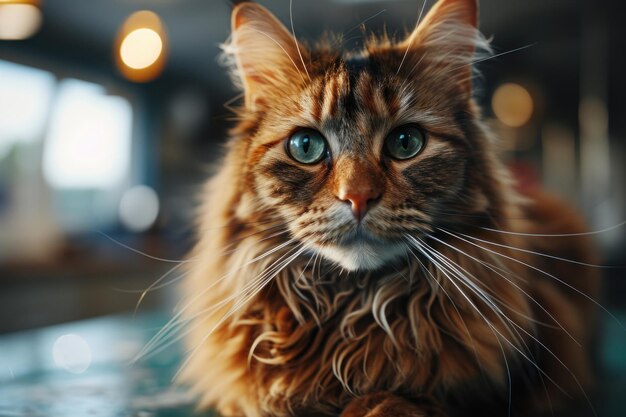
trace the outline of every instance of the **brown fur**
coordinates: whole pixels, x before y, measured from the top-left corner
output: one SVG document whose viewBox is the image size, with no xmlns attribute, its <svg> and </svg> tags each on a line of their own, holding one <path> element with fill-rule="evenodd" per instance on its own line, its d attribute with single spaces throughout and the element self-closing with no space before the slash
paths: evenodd
<svg viewBox="0 0 626 417">
<path fill-rule="evenodd" d="M 245 92 L 245 101 L 220 170 L 204 190 L 197 243 L 186 284 L 187 300 L 166 331 L 183 330 L 191 351 L 180 374 L 198 396 L 200 407 L 215 407 L 225 416 L 341 415 L 345 417 L 422 416 L 451 415 L 473 403 L 501 413 L 497 398 L 506 399 L 509 377 L 528 400 L 515 399 L 518 411 L 558 405 L 560 388 L 575 396 L 589 379 L 585 351 L 590 313 L 588 300 L 545 274 L 551 274 L 593 297 L 595 284 L 593 269 L 528 253 L 534 251 L 592 263 L 592 250 L 584 237 L 532 237 L 493 231 L 554 234 L 583 232 L 578 216 L 539 191 L 520 196 L 496 156 L 492 140 L 471 97 L 471 65 L 477 47 L 488 47 L 476 30 L 476 3 L 470 0 L 440 0 L 406 41 L 372 40 L 360 54 L 344 55 L 326 45 L 313 50 L 295 42 L 289 32 L 261 6 L 243 2 L 233 10 L 233 40 L 225 49 L 232 61 L 234 74 Z M 418 123 L 428 134 L 425 150 L 410 160 L 396 161 L 380 152 L 389 130 L 406 123 Z M 330 157 L 315 165 L 301 165 L 286 154 L 284 143 L 301 126 L 322 131 L 330 147 Z M 343 189 L 376 190 L 376 202 L 358 226 L 339 194 Z M 360 253 L 338 251 L 347 237 L 355 236 L 359 226 L 378 239 Z M 579 349 L 567 334 L 583 344 Z"/>
</svg>

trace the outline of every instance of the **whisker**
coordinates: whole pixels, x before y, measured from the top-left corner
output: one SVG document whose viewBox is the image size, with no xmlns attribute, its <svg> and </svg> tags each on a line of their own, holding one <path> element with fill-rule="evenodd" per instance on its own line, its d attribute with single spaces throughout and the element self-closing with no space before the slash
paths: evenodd
<svg viewBox="0 0 626 417">
<path fill-rule="evenodd" d="M 510 323 L 514 324 L 512 320 L 496 305 L 493 298 L 487 294 L 487 292 L 478 286 L 475 282 L 479 280 L 465 269 L 422 240 L 418 239 L 430 252 L 442 262 L 443 262 L 450 272 L 459 279 L 461 283 L 473 292 L 486 303 L 489 308 L 494 312 L 511 335 L 513 339 L 520 337 L 518 332 L 517 337 L 503 319 L 505 319 Z M 470 276 L 475 280 L 468 279 Z M 515 341 L 519 343 L 520 339 Z"/>
<path fill-rule="evenodd" d="M 135 290 L 115 289 L 118 291 L 126 293 L 139 293 L 141 294 L 134 310 L 134 314 L 136 314 L 141 303 L 147 294 L 147 293 L 161 289 L 174 283 L 179 281 L 185 277 L 188 273 L 184 273 L 164 283 L 156 285 L 184 264 L 180 263 L 165 273 L 147 288 L 142 290 Z M 245 236 L 226 246 L 225 249 L 233 245 L 238 241 L 244 240 L 246 238 L 257 234 L 266 232 L 272 228 L 269 229 L 256 232 Z M 270 235 L 258 240 L 259 243 L 285 233 L 289 230 L 285 230 Z M 242 248 L 222 252 L 217 254 L 220 255 L 233 254 Z M 174 310 L 175 312 L 179 307 L 178 303 Z M 279 227 L 277 226 L 273 228 Z"/>
<path fill-rule="evenodd" d="M 306 81 L 297 65 L 293 59 L 281 44 L 268 34 L 260 30 L 252 28 L 249 29 L 253 31 L 263 35 L 270 39 L 272 41 L 285 53 L 296 69 L 301 78 L 303 82 L 307 82 Z M 306 72 L 306 67 L 305 70 Z"/>
<path fill-rule="evenodd" d="M 293 39 L 298 53 L 303 66 L 303 68 L 309 80 L 311 82 L 311 78 L 306 67 L 302 54 L 299 47 L 299 42 L 298 42 L 295 34 L 293 16 L 293 0 L 289 0 L 289 10 L 291 27 Z"/>
<path fill-rule="evenodd" d="M 478 354 L 474 339 L 469 329 L 465 320 L 459 310 L 456 304 L 445 288 L 441 284 L 419 258 L 409 247 L 408 251 L 417 261 L 420 265 L 423 270 L 431 277 L 432 281 L 439 287 L 450 302 L 462 323 L 465 330 L 470 340 L 474 354 L 484 379 L 486 377 L 484 367 L 480 358 Z M 463 341 L 458 341 L 461 343 Z"/>
<path fill-rule="evenodd" d="M 179 281 L 185 277 L 187 273 L 181 273 L 181 274 L 159 285 L 154 286 L 149 292 L 156 291 L 160 289 L 164 288 L 175 283 Z M 113 287 L 112 290 L 117 292 L 129 294 L 140 294 L 148 290 L 146 288 L 136 289 L 127 289 L 123 288 Z M 168 274 L 170 270 L 164 273 Z"/>
<path fill-rule="evenodd" d="M 189 353 L 179 369 L 174 375 L 172 379 L 175 380 L 183 369 L 185 368 L 193 357 L 201 347 L 204 342 L 209 338 L 212 333 L 216 330 L 231 316 L 242 306 L 244 305 L 258 294 L 268 283 L 272 281 L 277 272 L 283 269 L 304 252 L 307 248 L 305 244 L 300 244 L 299 249 L 287 259 L 270 271 L 264 274 L 266 278 L 265 281 L 255 288 L 251 294 L 247 295 L 246 299 L 236 304 L 228 311 L 208 333 L 204 336 L 193 350 Z"/>
<path fill-rule="evenodd" d="M 161 346 L 151 351 L 147 354 L 142 354 L 142 358 L 148 358 L 156 355 L 170 346 L 176 343 L 197 328 L 204 324 L 200 321 L 196 322 L 195 324 L 178 335 L 174 336 L 177 327 L 181 327 L 193 321 L 197 318 L 216 311 L 221 307 L 225 305 L 229 302 L 255 289 L 262 283 L 266 276 L 267 271 L 272 268 L 284 259 L 289 256 L 290 250 L 267 267 L 262 273 L 247 284 L 237 293 L 232 294 L 219 302 L 191 316 L 179 320 L 168 328 L 159 339 L 148 348 L 149 351 L 156 344 L 161 344 Z"/>
<path fill-rule="evenodd" d="M 231 106 L 233 103 L 245 97 L 245 93 L 242 92 L 229 99 L 223 103 L 223 107 L 230 111 L 233 111 L 235 114 L 236 112 L 235 110 L 234 112 Z"/>
<path fill-rule="evenodd" d="M 291 239 L 259 255 L 235 269 L 223 275 L 189 300 L 186 305 L 179 310 L 163 327 L 159 332 L 151 338 L 133 360 L 134 362 L 143 356 L 143 353 L 150 349 L 156 343 L 158 343 L 159 339 L 173 327 L 181 323 L 181 318 L 185 311 L 191 307 L 196 302 L 207 292 L 225 279 L 244 268 L 285 247 L 295 242 L 295 239 Z"/>
<path fill-rule="evenodd" d="M 247 249 L 241 244 L 246 238 L 265 233 L 270 230 L 280 227 L 281 226 L 276 226 L 265 230 L 261 230 L 254 232 L 233 240 L 227 245 L 223 248 L 224 250 L 215 254 L 215 255 L 219 256 L 226 255 L 231 255 L 241 250 Z M 256 240 L 256 243 L 260 243 L 289 232 L 290 230 L 287 229 L 277 232 L 263 238 Z M 180 307 L 180 303 L 184 300 L 180 300 L 176 305 L 173 310 L 177 312 Z M 241 245 L 237 248 L 233 249 L 228 249 L 237 245 Z M 292 241 L 296 241 L 293 238 Z"/>
<path fill-rule="evenodd" d="M 508 282 L 521 292 L 532 301 L 556 323 L 558 327 L 566 333 L 570 339 L 571 339 L 580 347 L 582 347 L 581 343 L 573 337 L 555 317 L 540 303 L 526 291 L 514 282 L 498 272 L 492 269 L 490 265 L 484 263 L 479 259 L 454 246 L 443 241 L 431 235 L 427 235 L 427 236 L 448 247 L 485 266 L 490 269 Z"/>
<path fill-rule="evenodd" d="M 343 32 L 343 36 L 346 36 L 353 31 L 358 28 L 365 24 L 367 22 L 377 17 L 383 13 L 387 11 L 387 9 L 382 9 L 382 10 L 367 18 L 362 21 L 358 24 L 354 26 L 344 33 Z"/>
<path fill-rule="evenodd" d="M 575 233 L 551 234 L 529 233 L 525 233 L 509 231 L 494 229 L 492 228 L 482 227 L 482 229 L 487 231 L 519 236 L 534 237 L 566 237 L 585 236 L 598 234 L 607 232 L 621 227 L 626 225 L 626 221 L 623 221 L 615 225 L 602 229 L 594 231 Z"/>
<path fill-rule="evenodd" d="M 605 307 L 597 301 L 588 295 L 576 288 L 559 278 L 534 266 L 499 252 L 489 249 L 454 234 L 444 229 L 437 229 L 456 238 L 464 241 L 477 247 L 525 266 L 538 272 L 553 279 L 569 288 L 582 296 L 604 311 L 608 315 L 626 332 L 626 328 L 618 318 Z"/>
<path fill-rule="evenodd" d="M 302 269 L 299 275 L 294 281 L 291 287 L 300 298 L 305 301 L 304 305 L 310 313 L 314 313 L 310 304 L 310 300 L 306 295 L 302 293 L 301 289 L 298 285 L 305 277 L 305 273 L 314 257 L 313 253 L 309 258 L 307 262 Z M 322 324 L 321 321 L 316 314 L 311 314 L 311 316 L 320 328 Z M 295 314 L 296 312 L 294 310 L 294 314 L 301 325 L 304 323 L 304 317 L 300 314 Z"/>
<path fill-rule="evenodd" d="M 425 247 L 418 241 L 413 236 L 407 235 L 413 242 L 418 250 L 431 261 L 434 265 L 439 265 L 438 268 L 448 279 L 448 280 L 475 310 L 485 322 L 490 329 L 495 332 L 525 359 L 542 374 L 565 395 L 571 398 L 571 396 L 546 373 L 541 367 L 505 336 L 495 327 L 477 307 L 475 304 L 446 272 L 439 263 L 424 251 Z M 495 338 L 498 339 L 497 335 Z"/>
<path fill-rule="evenodd" d="M 141 303 L 147 294 L 150 292 L 171 284 L 183 278 L 186 274 L 182 274 L 175 278 L 169 281 L 165 285 L 158 286 L 159 283 L 185 264 L 179 263 L 170 269 L 162 275 L 153 283 L 142 292 L 135 306 L 133 315 L 136 315 Z"/>
<path fill-rule="evenodd" d="M 511 323 L 519 328 L 522 332 L 526 333 L 534 342 L 538 344 L 546 350 L 553 358 L 557 360 L 560 365 L 567 371 L 578 386 L 595 416 L 597 417 L 597 413 L 586 391 L 583 387 L 579 380 L 574 373 L 555 353 L 536 337 L 531 334 L 520 326 L 514 323 Z"/>
<path fill-rule="evenodd" d="M 497 315 L 499 314 L 510 323 L 529 337 L 535 342 L 545 349 L 553 358 L 557 360 L 562 367 L 567 371 L 578 386 L 595 416 L 596 414 L 595 409 L 582 385 L 576 376 L 571 370 L 555 353 L 536 337 L 521 326 L 504 315 L 502 311 L 498 309 Z M 528 351 L 531 356 L 530 350 L 528 346 L 516 329 L 516 333 L 520 336 L 522 342 Z M 462 278 L 460 275 L 456 275 L 460 278 Z"/>
<path fill-rule="evenodd" d="M 539 252 L 521 248 L 519 248 L 490 241 L 473 236 L 458 232 L 457 233 L 458 235 L 488 244 L 513 250 L 531 254 L 548 258 L 570 263 L 589 267 L 604 268 L 614 268 L 613 266 L 603 265 L 591 264 L 570 259 L 556 256 Z"/>
<path fill-rule="evenodd" d="M 567 371 L 578 386 L 581 391 L 587 402 L 595 416 L 596 414 L 595 409 L 582 385 L 576 376 L 571 370 L 557 355 L 535 336 L 519 325 L 505 316 L 502 316 L 514 326 L 523 332 L 534 341 L 542 347 L 555 359 L 556 359 L 563 368 Z M 529 351 L 527 344 L 523 342 Z"/>
<path fill-rule="evenodd" d="M 400 63 L 396 72 L 396 75 L 398 75 L 406 58 L 411 47 L 413 42 L 414 38 L 413 36 L 410 36 L 408 44 L 402 59 Z M 418 26 L 421 20 L 426 4 L 426 0 L 424 0 L 417 20 L 416 27 Z"/>
<path fill-rule="evenodd" d="M 537 42 L 529 44 L 516 48 L 507 51 L 492 55 L 476 60 L 466 64 L 461 65 L 451 69 L 446 72 L 454 72 L 458 70 L 467 66 L 475 65 L 475 64 L 489 60 L 526 49 L 537 45 Z"/>
<path fill-rule="evenodd" d="M 195 230 L 202 232 L 207 232 L 221 229 L 236 226 L 245 226 L 262 225 L 280 221 L 279 219 L 273 218 L 266 218 L 261 220 L 251 221 L 245 221 L 241 219 L 236 218 L 232 217 L 228 222 L 218 226 L 206 227 L 207 228 L 199 227 Z"/>
<path fill-rule="evenodd" d="M 184 260 L 178 260 L 170 259 L 154 256 L 127 245 L 112 237 L 106 233 L 102 231 L 97 231 L 97 233 L 105 237 L 113 242 L 118 245 L 133 252 L 148 258 L 151 259 L 163 262 L 172 263 L 188 263 L 196 260 L 192 258 Z"/>
<path fill-rule="evenodd" d="M 470 289 L 491 308 L 502 321 L 501 313 L 503 315 L 502 311 L 494 304 L 490 297 L 485 294 L 483 290 L 475 286 L 469 285 L 473 282 L 464 280 L 460 275 L 459 271 L 455 268 L 438 252 L 421 240 L 410 236 L 408 237 L 421 248 L 421 252 L 425 255 L 427 254 L 424 249 L 432 255 L 428 257 L 434 265 L 438 266 L 439 270 L 452 282 L 453 282 L 452 278 L 447 274 L 446 270 L 451 273 L 456 275 L 459 279 L 460 282 Z M 510 330 L 507 325 L 503 323 L 508 330 Z M 443 265 L 447 268 L 442 268 Z M 438 262 L 435 258 L 439 259 Z"/>
<path fill-rule="evenodd" d="M 216 254 L 219 255 L 231 255 L 242 249 L 241 247 L 233 249 L 228 249 L 234 246 L 240 245 L 245 239 L 261 234 L 265 234 L 269 231 L 281 227 L 280 225 L 275 227 L 269 228 L 264 230 L 260 230 L 240 237 L 232 240 L 223 248 L 226 249 L 222 252 Z M 288 228 L 284 228 L 284 229 L 266 236 L 262 238 L 257 240 L 259 243 L 290 232 Z"/>
</svg>

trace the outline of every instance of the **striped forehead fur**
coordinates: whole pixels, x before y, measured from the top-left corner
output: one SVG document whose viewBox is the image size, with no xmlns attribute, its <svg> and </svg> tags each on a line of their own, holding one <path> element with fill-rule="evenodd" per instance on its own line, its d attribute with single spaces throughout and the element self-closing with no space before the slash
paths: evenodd
<svg viewBox="0 0 626 417">
<path fill-rule="evenodd" d="M 260 18 L 254 8 L 250 17 L 233 31 L 229 40 L 222 45 L 221 61 L 228 69 L 234 84 L 244 91 L 246 78 L 254 78 L 284 91 L 294 86 L 302 88 L 316 76 L 324 76 L 329 63 L 331 68 L 338 63 L 346 68 L 349 73 L 356 73 L 368 68 L 370 56 L 383 54 L 400 55 L 409 61 L 404 65 L 399 65 L 398 71 L 405 67 L 404 72 L 410 75 L 421 63 L 426 70 L 448 72 L 448 76 L 455 76 L 455 71 L 464 67 L 472 68 L 473 62 L 491 54 L 492 52 L 489 42 L 477 28 L 467 23 L 464 14 L 468 12 L 458 2 L 446 11 L 448 18 L 434 21 L 423 21 L 403 40 L 394 40 L 385 34 L 367 36 L 363 50 L 341 51 L 336 49 L 337 41 L 322 42 L 311 48 L 280 28 L 281 22 Z"/>
</svg>

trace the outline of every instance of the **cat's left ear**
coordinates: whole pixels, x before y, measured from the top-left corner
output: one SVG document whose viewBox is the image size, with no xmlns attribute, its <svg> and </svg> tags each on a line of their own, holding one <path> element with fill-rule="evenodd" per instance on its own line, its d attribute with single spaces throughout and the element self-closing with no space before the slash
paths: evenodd
<svg viewBox="0 0 626 417">
<path fill-rule="evenodd" d="M 306 82 L 309 77 L 304 63 L 308 62 L 309 56 L 308 50 L 298 43 L 293 36 L 280 22 L 277 18 L 261 5 L 250 2 L 243 2 L 234 7 L 231 18 L 232 28 L 231 42 L 224 47 L 226 55 L 233 57 L 236 63 L 235 75 L 241 83 L 245 94 L 245 104 L 248 109 L 253 110 L 261 109 L 271 103 L 276 95 L 281 95 L 291 87 Z"/>
<path fill-rule="evenodd" d="M 447 79 L 455 81 L 464 93 L 471 94 L 471 77 L 472 65 L 477 48 L 488 49 L 488 43 L 482 36 L 477 28 L 478 18 L 478 7 L 477 0 L 439 0 L 430 10 L 407 38 L 398 45 L 401 51 L 411 55 L 413 51 L 414 60 L 425 60 L 429 67 L 439 70 L 446 75 Z M 408 71 L 412 65 L 406 65 Z"/>
</svg>

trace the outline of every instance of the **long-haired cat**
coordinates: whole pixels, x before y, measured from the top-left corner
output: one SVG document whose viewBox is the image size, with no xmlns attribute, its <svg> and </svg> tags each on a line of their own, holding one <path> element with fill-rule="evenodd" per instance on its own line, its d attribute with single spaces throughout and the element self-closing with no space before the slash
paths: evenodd
<svg viewBox="0 0 626 417">
<path fill-rule="evenodd" d="M 224 47 L 233 75 L 245 96 L 219 172 L 205 187 L 198 228 L 199 238 L 185 287 L 186 297 L 177 323 L 185 323 L 189 353 L 180 376 L 198 394 L 200 407 L 213 407 L 224 416 L 422 416 L 523 414 L 549 409 L 584 394 L 590 378 L 586 354 L 596 281 L 593 269 L 584 266 L 595 258 L 581 221 L 569 208 L 536 189 L 520 190 L 496 155 L 497 141 L 486 129 L 472 95 L 473 64 L 479 52 L 489 53 L 489 45 L 477 29 L 476 0 L 439 0 L 405 39 L 371 38 L 361 51 L 338 51 L 329 41 L 312 48 L 300 42 L 266 9 L 250 1 L 236 5 L 232 13 L 232 38 Z"/>
</svg>

